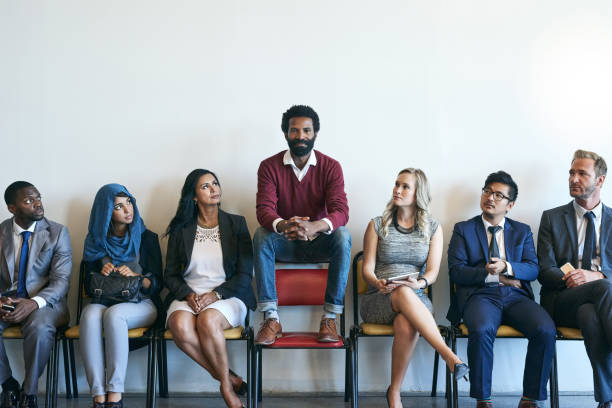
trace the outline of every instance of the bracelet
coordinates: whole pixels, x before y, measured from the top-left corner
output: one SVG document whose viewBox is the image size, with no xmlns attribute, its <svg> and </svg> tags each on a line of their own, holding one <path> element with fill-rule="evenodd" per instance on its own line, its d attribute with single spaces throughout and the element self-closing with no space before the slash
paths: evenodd
<svg viewBox="0 0 612 408">
<path fill-rule="evenodd" d="M 211 291 L 216 295 L 217 299 L 217 300 L 221 300 L 222 298 L 222 296 L 216 291 Z"/>
<path fill-rule="evenodd" d="M 424 277 L 420 277 L 416 280 L 424 280 L 426 284 L 424 288 L 422 289 L 428 288 L 426 287 L 430 286 L 428 280 Z"/>
</svg>

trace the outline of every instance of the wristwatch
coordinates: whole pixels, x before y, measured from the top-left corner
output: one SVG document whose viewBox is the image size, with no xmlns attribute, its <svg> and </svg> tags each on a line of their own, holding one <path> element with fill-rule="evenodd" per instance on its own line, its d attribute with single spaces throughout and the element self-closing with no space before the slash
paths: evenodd
<svg viewBox="0 0 612 408">
<path fill-rule="evenodd" d="M 216 291 L 211 291 L 216 295 L 217 299 L 217 300 L 221 300 L 222 298 L 222 296 Z"/>
</svg>

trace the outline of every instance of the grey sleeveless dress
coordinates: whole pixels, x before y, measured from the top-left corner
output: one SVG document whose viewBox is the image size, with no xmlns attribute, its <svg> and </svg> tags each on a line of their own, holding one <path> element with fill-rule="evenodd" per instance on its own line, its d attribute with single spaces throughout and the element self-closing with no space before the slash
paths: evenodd
<svg viewBox="0 0 612 408">
<path fill-rule="evenodd" d="M 417 229 L 405 229 L 400 226 L 396 228 L 392 223 L 388 229 L 387 237 L 381 237 L 382 217 L 373 218 L 375 230 L 378 236 L 377 252 L 376 257 L 375 275 L 380 279 L 386 279 L 409 272 L 418 271 L 422 274 L 428 257 L 430 240 L 425 241 Z M 391 324 L 398 313 L 392 310 L 391 299 L 391 294 L 382 294 L 375 288 L 370 286 L 366 294 L 361 295 L 360 313 L 364 323 Z M 414 291 L 431 312 L 433 307 L 423 288 Z M 432 219 L 430 223 L 432 236 L 439 226 L 438 222 Z"/>
</svg>

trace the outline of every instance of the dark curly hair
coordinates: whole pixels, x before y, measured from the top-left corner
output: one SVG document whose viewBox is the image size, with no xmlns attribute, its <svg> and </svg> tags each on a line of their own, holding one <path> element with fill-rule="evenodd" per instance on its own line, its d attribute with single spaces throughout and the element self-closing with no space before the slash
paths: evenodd
<svg viewBox="0 0 612 408">
<path fill-rule="evenodd" d="M 313 123 L 315 133 L 318 133 L 320 126 L 319 118 L 317 113 L 310 106 L 304 105 L 294 105 L 283 113 L 281 125 L 281 128 L 284 134 L 287 135 L 289 127 L 289 123 L 290 119 L 298 117 L 307 117 L 311 119 Z"/>
<path fill-rule="evenodd" d="M 496 182 L 501 183 L 507 185 L 510 189 L 509 194 L 510 202 L 515 202 L 518 195 L 518 189 L 517 185 L 509 174 L 501 170 L 494 173 L 489 174 L 485 182 L 484 187 L 485 188 L 491 184 Z"/>
<path fill-rule="evenodd" d="M 212 175 L 220 186 L 219 180 L 215 173 L 209 170 L 203 169 L 195 169 L 189 173 L 185 180 L 184 184 L 181 191 L 181 195 L 175 216 L 171 220 L 164 234 L 164 237 L 169 235 L 174 232 L 179 230 L 188 224 L 192 223 L 197 219 L 198 213 L 198 207 L 194 200 L 197 184 L 201 176 L 208 174 Z"/>
<path fill-rule="evenodd" d="M 33 187 L 33 184 L 26 181 L 16 181 L 9 185 L 6 189 L 4 194 L 4 198 L 7 205 L 15 204 L 17 198 L 17 194 L 21 189 L 29 187 Z"/>
</svg>

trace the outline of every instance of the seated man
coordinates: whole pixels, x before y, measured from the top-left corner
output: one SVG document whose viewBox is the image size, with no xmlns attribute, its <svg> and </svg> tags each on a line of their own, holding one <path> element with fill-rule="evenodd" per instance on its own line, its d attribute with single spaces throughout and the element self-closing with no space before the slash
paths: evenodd
<svg viewBox="0 0 612 408">
<path fill-rule="evenodd" d="M 37 407 L 38 380 L 47 363 L 57 327 L 68 323 L 68 314 L 66 296 L 68 290 L 72 264 L 70 239 L 67 228 L 44 218 L 44 212 L 39 191 L 31 184 L 23 181 L 16 181 L 5 190 L 5 201 L 13 217 L 4 221 L 0 226 L 0 290 L 2 294 L 0 301 L 0 335 L 8 326 L 19 325 L 24 337 L 23 343 L 25 366 L 25 377 L 21 390 L 18 382 L 13 378 L 3 341 L 0 341 L 0 380 L 2 384 L 1 407 Z"/>
<path fill-rule="evenodd" d="M 469 330 L 468 345 L 468 363 L 470 367 L 470 396 L 477 399 L 477 407 L 492 407 L 491 394 L 491 381 L 493 365 L 493 346 L 498 328 L 501 324 L 509 325 L 524 334 L 529 340 L 523 378 L 523 394 L 518 407 L 544 407 L 547 396 L 546 384 L 549 378 L 554 353 L 556 332 L 553 321 L 543 308 L 534 301 L 530 281 L 537 279 L 538 267 L 532 234 L 529 226 L 505 217 L 509 210 L 514 206 L 518 192 L 517 186 L 509 174 L 499 171 L 489 175 L 485 182 L 480 202 L 481 214 L 469 220 L 455 224 L 448 251 L 450 282 L 456 289 L 447 318 L 455 324 L 463 320 Z"/>
<path fill-rule="evenodd" d="M 538 237 L 538 255 L 540 267 L 539 281 L 542 285 L 541 294 L 541 303 L 559 326 L 580 328 L 584 338 L 585 347 L 593 368 L 594 396 L 599 408 L 610 408 L 612 404 L 612 282 L 612 210 L 601 202 L 600 193 L 607 171 L 606 162 L 598 154 L 578 149 L 574 155 L 569 173 L 569 193 L 575 199 L 568 204 L 543 212 Z"/>
<path fill-rule="evenodd" d="M 281 127 L 290 148 L 261 162 L 258 172 L 258 190 L 256 200 L 256 214 L 261 227 L 256 230 L 253 241 L 254 251 L 254 265 L 258 297 L 258 309 L 264 313 L 265 319 L 254 343 L 265 345 L 272 344 L 282 331 L 279 320 L 275 279 L 275 261 L 296 262 L 329 262 L 327 285 L 325 296 L 324 313 L 321 321 L 318 340 L 322 342 L 335 342 L 339 340 L 335 323 L 336 314 L 342 313 L 344 296 L 350 262 L 351 238 L 345 225 L 348 220 L 348 208 L 341 166 L 337 161 L 313 149 L 319 128 L 319 117 L 311 107 L 301 105 L 292 107 L 283 114 Z"/>
</svg>

